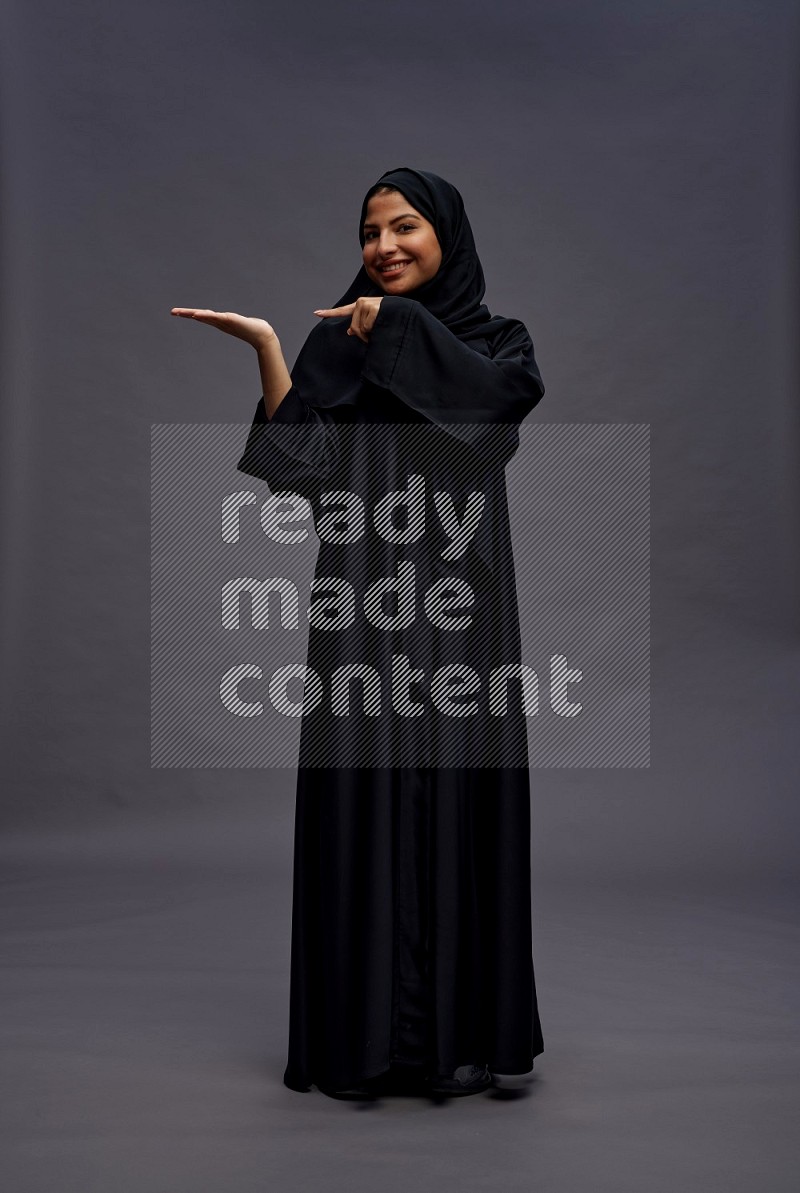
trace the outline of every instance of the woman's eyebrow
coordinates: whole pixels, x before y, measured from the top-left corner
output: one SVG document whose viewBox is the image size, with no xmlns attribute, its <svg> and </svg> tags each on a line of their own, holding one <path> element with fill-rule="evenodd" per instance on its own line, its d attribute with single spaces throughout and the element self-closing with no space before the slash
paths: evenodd
<svg viewBox="0 0 800 1193">
<path fill-rule="evenodd" d="M 388 222 L 391 224 L 403 219 L 414 218 L 419 218 L 415 213 L 408 212 L 397 216 Z M 377 224 L 365 222 L 363 226 L 364 229 L 377 227 Z"/>
</svg>

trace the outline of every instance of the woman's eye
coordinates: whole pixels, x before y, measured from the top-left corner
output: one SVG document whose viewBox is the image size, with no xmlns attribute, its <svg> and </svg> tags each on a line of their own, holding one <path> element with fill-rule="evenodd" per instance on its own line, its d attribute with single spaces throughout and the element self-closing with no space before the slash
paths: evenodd
<svg viewBox="0 0 800 1193">
<path fill-rule="evenodd" d="M 403 224 L 398 227 L 398 231 L 413 231 L 417 230 L 417 226 L 412 224 Z M 373 231 L 365 231 L 364 236 L 365 242 L 374 238 L 377 234 Z"/>
</svg>

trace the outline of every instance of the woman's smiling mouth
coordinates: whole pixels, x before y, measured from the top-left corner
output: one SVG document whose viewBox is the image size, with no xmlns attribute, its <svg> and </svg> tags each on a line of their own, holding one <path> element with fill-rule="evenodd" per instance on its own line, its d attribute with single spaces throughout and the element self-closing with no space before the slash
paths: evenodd
<svg viewBox="0 0 800 1193">
<path fill-rule="evenodd" d="M 378 271 L 384 276 L 393 276 L 402 273 L 407 265 L 411 264 L 411 260 L 402 260 L 404 261 L 392 262 L 378 267 Z"/>
</svg>

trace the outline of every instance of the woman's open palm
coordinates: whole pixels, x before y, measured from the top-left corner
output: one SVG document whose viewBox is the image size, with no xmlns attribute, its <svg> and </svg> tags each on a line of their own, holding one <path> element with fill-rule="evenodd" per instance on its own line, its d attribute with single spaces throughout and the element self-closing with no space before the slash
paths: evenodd
<svg viewBox="0 0 800 1193">
<path fill-rule="evenodd" d="M 219 312 L 207 309 L 173 307 L 171 311 L 173 315 L 205 323 L 244 341 L 257 348 L 263 343 L 275 337 L 274 328 L 264 319 L 244 316 L 233 312 Z"/>
</svg>

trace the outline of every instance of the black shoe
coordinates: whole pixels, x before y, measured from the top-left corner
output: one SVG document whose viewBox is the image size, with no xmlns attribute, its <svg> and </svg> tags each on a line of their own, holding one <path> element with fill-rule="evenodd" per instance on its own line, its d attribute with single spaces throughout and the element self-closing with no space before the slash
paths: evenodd
<svg viewBox="0 0 800 1193">
<path fill-rule="evenodd" d="M 487 1066 L 467 1065 L 458 1067 L 450 1077 L 435 1077 L 431 1079 L 430 1088 L 431 1093 L 447 1096 L 462 1096 L 481 1092 L 489 1088 L 492 1084 L 492 1079 Z"/>
</svg>

